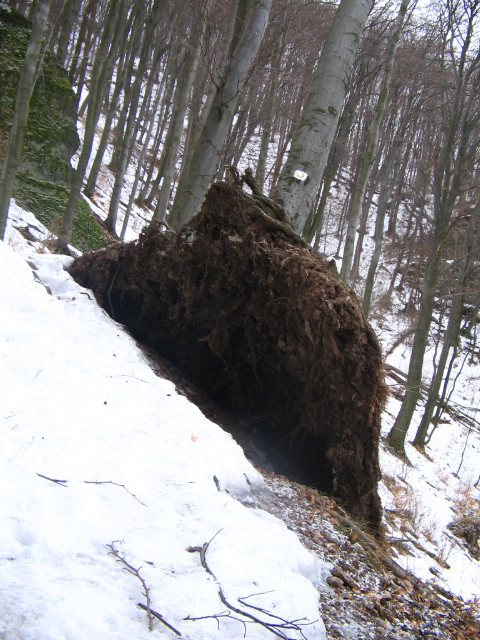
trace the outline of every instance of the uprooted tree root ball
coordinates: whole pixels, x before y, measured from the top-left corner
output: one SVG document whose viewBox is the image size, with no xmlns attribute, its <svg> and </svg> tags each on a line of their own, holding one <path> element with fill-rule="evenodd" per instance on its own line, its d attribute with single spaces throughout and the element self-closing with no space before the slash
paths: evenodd
<svg viewBox="0 0 480 640">
<path fill-rule="evenodd" d="M 98 301 L 116 320 L 126 325 L 136 338 L 158 350 L 215 399 L 238 414 L 246 428 L 257 431 L 294 469 L 296 478 L 335 496 L 355 516 L 361 518 L 373 531 L 380 531 L 381 507 L 377 491 L 379 477 L 378 448 L 381 410 L 385 397 L 380 347 L 353 294 L 327 263 L 290 235 L 272 225 L 239 187 L 218 182 L 211 187 L 200 213 L 172 239 L 151 226 L 135 243 L 110 245 L 104 250 L 78 258 L 69 271 L 78 282 L 93 290 Z"/>
</svg>

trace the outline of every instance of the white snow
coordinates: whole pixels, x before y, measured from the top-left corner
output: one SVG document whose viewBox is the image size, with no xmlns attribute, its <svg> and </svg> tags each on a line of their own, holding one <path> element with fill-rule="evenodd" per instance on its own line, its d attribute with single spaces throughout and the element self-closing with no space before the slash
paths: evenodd
<svg viewBox="0 0 480 640">
<path fill-rule="evenodd" d="M 64 270 L 70 259 L 36 252 L 11 227 L 19 223 L 21 210 L 13 206 L 6 243 L 0 242 L 0 323 L 0 419 L 2 427 L 0 502 L 0 637 L 4 640 L 78 640 L 107 639 L 138 640 L 151 637 L 146 613 L 136 603 L 146 603 L 142 582 L 111 554 L 110 544 L 140 574 L 149 590 L 151 606 L 187 639 L 230 638 L 264 639 L 274 635 L 256 623 L 225 617 L 188 621 L 186 617 L 204 617 L 227 612 L 219 597 L 219 585 L 230 604 L 246 610 L 239 598 L 285 620 L 303 620 L 302 634 L 310 640 L 326 638 L 323 622 L 319 619 L 317 585 L 322 582 L 323 568 L 281 521 L 243 505 L 234 498 L 262 487 L 262 477 L 246 459 L 237 443 L 177 392 L 173 384 L 154 375 L 132 338 L 97 306 L 91 293 L 77 285 Z M 217 581 L 202 566 L 200 552 L 186 550 L 210 542 L 205 558 Z M 154 637 L 178 637 L 158 620 L 154 619 Z M 258 617 L 278 624 L 278 620 L 250 608 Z M 302 638 L 298 631 L 288 631 L 288 638 Z"/>
</svg>

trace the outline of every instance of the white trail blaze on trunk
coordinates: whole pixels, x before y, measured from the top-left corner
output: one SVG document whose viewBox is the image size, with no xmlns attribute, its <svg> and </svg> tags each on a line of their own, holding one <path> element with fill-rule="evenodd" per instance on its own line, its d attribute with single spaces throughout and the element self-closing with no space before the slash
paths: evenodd
<svg viewBox="0 0 480 640">
<path fill-rule="evenodd" d="M 297 233 L 302 233 L 307 219 L 314 202 L 327 161 L 348 86 L 349 78 L 360 39 L 372 4 L 372 0 L 342 0 L 337 11 L 319 60 L 310 92 L 306 102 L 299 127 L 293 139 L 289 155 L 275 191 L 275 197 L 282 202 L 291 225 Z M 299 180 L 294 174 L 296 170 L 308 175 L 305 180 Z"/>
</svg>

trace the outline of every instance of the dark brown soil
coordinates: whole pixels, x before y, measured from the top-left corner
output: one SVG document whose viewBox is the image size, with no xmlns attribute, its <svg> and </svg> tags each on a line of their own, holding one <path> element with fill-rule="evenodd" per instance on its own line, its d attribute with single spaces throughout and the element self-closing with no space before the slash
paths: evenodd
<svg viewBox="0 0 480 640">
<path fill-rule="evenodd" d="M 238 415 L 243 427 L 273 445 L 277 455 L 286 459 L 296 478 L 335 496 L 351 514 L 362 519 L 373 530 L 379 532 L 382 511 L 376 487 L 379 478 L 378 449 L 381 410 L 385 394 L 380 347 L 355 298 L 331 267 L 298 240 L 273 228 L 239 187 L 219 182 L 211 187 L 200 213 L 172 239 L 153 227 L 145 231 L 136 243 L 111 245 L 105 250 L 78 258 L 69 271 L 78 282 L 93 290 L 99 303 L 118 321 L 126 325 L 136 338 L 159 351 L 219 403 Z"/>
</svg>

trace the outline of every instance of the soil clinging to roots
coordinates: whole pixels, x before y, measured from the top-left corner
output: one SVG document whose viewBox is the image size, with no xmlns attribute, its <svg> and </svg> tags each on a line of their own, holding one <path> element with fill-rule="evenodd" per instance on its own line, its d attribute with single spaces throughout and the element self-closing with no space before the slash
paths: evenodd
<svg viewBox="0 0 480 640">
<path fill-rule="evenodd" d="M 218 182 L 210 188 L 200 213 L 172 239 L 153 226 L 145 230 L 136 243 L 109 245 L 107 249 L 78 258 L 69 271 L 80 284 L 93 290 L 99 303 L 140 341 L 159 351 L 212 398 L 236 413 L 244 426 L 269 443 L 276 454 L 288 462 L 296 479 L 335 496 L 353 516 L 357 516 L 374 531 L 380 531 L 381 507 L 377 491 L 379 477 L 378 448 L 380 417 L 385 397 L 380 346 L 353 293 L 336 274 L 333 268 L 298 240 L 269 223 L 240 187 Z"/>
</svg>

